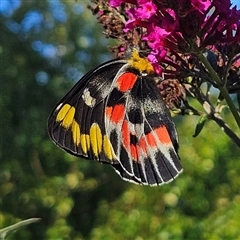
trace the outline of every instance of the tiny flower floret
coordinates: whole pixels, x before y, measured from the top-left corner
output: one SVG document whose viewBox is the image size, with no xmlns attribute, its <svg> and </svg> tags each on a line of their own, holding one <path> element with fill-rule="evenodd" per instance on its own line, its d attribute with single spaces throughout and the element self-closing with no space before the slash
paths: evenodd
<svg viewBox="0 0 240 240">
<path fill-rule="evenodd" d="M 140 19 L 148 19 L 156 13 L 157 8 L 155 4 L 150 1 L 144 1 L 144 3 L 138 5 L 140 6 L 136 9 L 136 13 Z"/>
</svg>

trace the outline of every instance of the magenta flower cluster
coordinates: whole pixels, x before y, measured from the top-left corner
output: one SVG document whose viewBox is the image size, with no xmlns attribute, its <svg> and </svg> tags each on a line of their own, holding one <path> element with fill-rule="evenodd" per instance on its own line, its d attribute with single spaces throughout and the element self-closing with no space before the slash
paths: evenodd
<svg viewBox="0 0 240 240">
<path fill-rule="evenodd" d="M 161 70 L 158 63 L 165 57 L 168 49 L 182 53 L 191 53 L 193 50 L 193 42 L 199 48 L 205 49 L 208 46 L 218 43 L 231 43 L 240 41 L 240 11 L 235 7 L 231 9 L 231 5 L 230 0 L 176 0 L 172 1 L 164 0 L 110 0 L 110 6 L 117 7 L 124 3 L 128 4 L 129 8 L 125 10 L 128 16 L 128 20 L 125 25 L 124 31 L 127 32 L 137 26 L 145 29 L 142 40 L 146 41 L 151 51 L 148 58 L 155 68 L 156 72 L 161 72 Z"/>
</svg>

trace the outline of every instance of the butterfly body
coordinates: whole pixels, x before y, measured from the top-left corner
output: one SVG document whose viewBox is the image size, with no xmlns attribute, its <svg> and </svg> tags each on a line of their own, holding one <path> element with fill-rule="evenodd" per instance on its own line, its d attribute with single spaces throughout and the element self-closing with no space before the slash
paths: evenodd
<svg viewBox="0 0 240 240">
<path fill-rule="evenodd" d="M 151 65 L 146 59 L 139 57 L 138 53 L 133 53 L 131 58 L 127 59 L 120 59 L 112 60 L 103 64 L 86 74 L 69 92 L 60 102 L 50 115 L 48 123 L 49 134 L 53 141 L 59 146 L 74 155 L 101 162 L 111 164 L 119 175 L 125 180 L 140 184 L 151 185 L 160 185 L 174 179 L 182 170 L 177 152 L 178 148 L 178 144 L 177 133 L 168 110 L 162 99 L 153 77 L 154 73 Z"/>
</svg>

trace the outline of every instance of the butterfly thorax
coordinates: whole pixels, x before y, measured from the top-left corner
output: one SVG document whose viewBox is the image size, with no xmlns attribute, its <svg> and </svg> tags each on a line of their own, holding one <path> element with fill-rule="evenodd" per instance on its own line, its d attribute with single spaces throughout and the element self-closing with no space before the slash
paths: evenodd
<svg viewBox="0 0 240 240">
<path fill-rule="evenodd" d="M 128 61 L 132 68 L 139 70 L 140 73 L 150 74 L 154 74 L 154 70 L 152 65 L 151 64 L 146 58 L 140 57 L 137 51 L 136 50 L 132 52 L 132 56 L 131 57 Z"/>
</svg>

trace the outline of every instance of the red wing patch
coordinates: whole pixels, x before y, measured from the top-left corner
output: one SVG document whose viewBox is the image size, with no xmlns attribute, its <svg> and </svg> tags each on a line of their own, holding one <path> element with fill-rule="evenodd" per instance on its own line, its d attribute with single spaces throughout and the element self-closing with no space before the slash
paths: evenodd
<svg viewBox="0 0 240 240">
<path fill-rule="evenodd" d="M 106 107 L 105 112 L 106 116 L 114 123 L 119 123 L 117 122 L 122 121 L 123 118 L 125 113 L 125 107 L 123 105 L 119 104 L 120 105 L 116 105 L 112 107 Z"/>
<path fill-rule="evenodd" d="M 131 156 L 134 161 L 138 161 L 140 158 L 140 146 L 139 145 L 131 144 L 130 146 L 130 150 Z"/>
<path fill-rule="evenodd" d="M 118 87 L 118 89 L 122 92 L 126 92 L 128 90 L 132 89 L 132 88 L 137 80 L 138 76 L 136 74 L 129 72 L 127 72 L 123 74 L 117 79 L 116 83 Z"/>
</svg>

